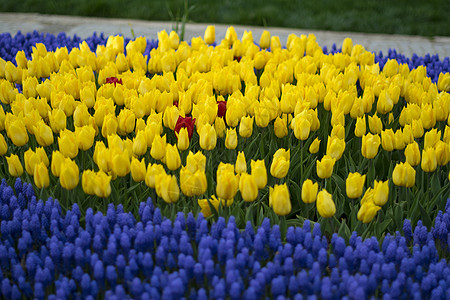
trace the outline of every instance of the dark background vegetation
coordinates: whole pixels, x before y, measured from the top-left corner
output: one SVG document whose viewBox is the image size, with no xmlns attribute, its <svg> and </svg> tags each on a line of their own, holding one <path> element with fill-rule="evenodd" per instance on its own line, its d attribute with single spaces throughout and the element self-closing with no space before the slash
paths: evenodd
<svg viewBox="0 0 450 300">
<path fill-rule="evenodd" d="M 5 12 L 39 12 L 37 13 L 138 19 L 172 21 L 181 20 L 188 10 L 187 18 L 189 22 L 234 24 L 315 29 L 342 31 L 399 34 L 430 36 L 450 36 L 450 23 L 449 18 L 450 0 L 380 0 L 376 1 L 364 0 L 318 0 L 314 1 L 296 0 L 225 0 L 221 1 L 205 0 L 72 0 L 65 1 L 57 0 L 21 0 L 2 0 L 0 4 L 0 11 Z"/>
</svg>

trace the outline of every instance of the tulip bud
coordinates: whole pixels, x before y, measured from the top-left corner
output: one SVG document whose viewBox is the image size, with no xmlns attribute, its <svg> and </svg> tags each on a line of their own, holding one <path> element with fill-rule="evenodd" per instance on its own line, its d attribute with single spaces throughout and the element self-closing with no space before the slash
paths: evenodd
<svg viewBox="0 0 450 300">
<path fill-rule="evenodd" d="M 287 174 L 289 170 L 290 162 L 290 149 L 286 150 L 281 148 L 274 153 L 273 160 L 271 165 L 270 172 L 273 177 L 280 178 L 284 178 Z"/>
<path fill-rule="evenodd" d="M 78 185 L 79 179 L 79 169 L 76 163 L 69 158 L 66 158 L 64 162 L 61 167 L 60 178 L 60 183 L 62 187 L 68 190 L 72 190 L 73 189 Z"/>
<path fill-rule="evenodd" d="M 132 110 L 126 109 L 122 109 L 117 119 L 118 121 L 118 129 L 119 134 L 124 135 L 125 135 L 134 131 L 136 118 L 134 113 Z"/>
<path fill-rule="evenodd" d="M 133 157 L 132 159 L 130 169 L 131 167 L 131 173 L 132 177 L 135 182 L 141 182 L 145 180 L 146 174 L 146 166 L 144 157 L 140 162 L 137 158 Z"/>
<path fill-rule="evenodd" d="M 359 198 L 362 194 L 362 192 L 364 185 L 366 177 L 366 175 L 362 175 L 357 172 L 353 173 L 349 173 L 349 174 L 346 181 L 346 189 L 347 197 L 351 199 Z"/>
<path fill-rule="evenodd" d="M 318 190 L 318 182 L 314 183 L 309 179 L 308 179 L 303 182 L 302 187 L 301 195 L 303 203 L 312 203 L 316 201 Z"/>
<path fill-rule="evenodd" d="M 35 185 L 40 189 L 44 188 L 49 186 L 49 177 L 48 170 L 44 163 L 40 162 L 35 166 L 33 174 Z"/>
<path fill-rule="evenodd" d="M 328 218 L 332 217 L 335 213 L 336 212 L 336 208 L 334 202 L 332 198 L 332 195 L 325 190 L 323 189 L 318 193 L 317 198 L 317 209 L 320 215 L 324 218 Z"/>
<path fill-rule="evenodd" d="M 10 175 L 16 177 L 20 177 L 23 173 L 23 168 L 18 156 L 14 154 L 11 154 L 10 157 L 6 157 L 7 162 L 8 164 L 8 168 Z"/>
<path fill-rule="evenodd" d="M 438 79 L 437 87 L 439 91 L 443 91 L 450 92 L 450 73 L 446 72 L 448 73 L 440 73 Z"/>
<path fill-rule="evenodd" d="M 50 112 L 48 112 L 49 121 L 50 125 L 51 128 L 54 133 L 58 133 L 66 128 L 66 120 L 67 118 L 63 110 L 58 109 L 54 109 Z"/>
<path fill-rule="evenodd" d="M 407 162 L 412 166 L 416 166 L 420 163 L 421 159 L 421 157 L 418 143 L 417 142 L 413 142 L 413 143 L 407 145 L 405 150 L 404 152 L 406 159 Z"/>
<path fill-rule="evenodd" d="M 186 167 L 193 173 L 194 173 L 198 170 L 205 171 L 206 163 L 206 159 L 205 155 L 203 155 L 201 151 L 199 151 L 194 154 L 190 151 L 186 159 Z"/>
<path fill-rule="evenodd" d="M 180 187 L 183 194 L 188 197 L 199 196 L 205 193 L 207 188 L 207 181 L 205 171 L 198 169 L 193 173 L 186 167 L 182 167 L 180 171 Z"/>
<path fill-rule="evenodd" d="M 373 195 L 373 201 L 375 205 L 379 206 L 383 206 L 387 203 L 389 196 L 389 181 L 387 180 L 385 181 L 376 181 L 374 182 Z"/>
<path fill-rule="evenodd" d="M 95 130 L 92 126 L 88 125 L 87 126 L 79 127 L 75 127 L 75 132 L 77 143 L 79 149 L 85 151 L 89 149 L 93 146 L 95 135 Z"/>
<path fill-rule="evenodd" d="M 423 150 L 422 149 L 422 154 L 421 167 L 424 172 L 433 172 L 436 170 L 437 166 L 437 161 L 435 149 L 431 147 L 430 147 Z"/>
<path fill-rule="evenodd" d="M 254 178 L 258 189 L 263 189 L 267 184 L 267 172 L 264 160 L 256 160 L 258 161 L 251 160 L 251 174 Z"/>
<path fill-rule="evenodd" d="M 284 216 L 290 213 L 292 208 L 290 198 L 289 190 L 286 184 L 281 184 L 283 185 L 276 185 L 272 188 L 271 186 L 269 189 L 269 206 L 273 209 L 276 214 L 280 216 Z"/>
<path fill-rule="evenodd" d="M 247 171 L 247 165 L 244 152 L 240 151 L 239 150 L 237 157 L 235 165 L 235 171 L 237 174 L 246 173 Z"/>
<path fill-rule="evenodd" d="M 430 148 L 431 147 L 435 147 L 436 143 L 437 144 L 441 137 L 441 132 L 439 131 L 435 128 L 431 129 L 433 130 L 428 131 L 425 133 L 424 144 L 424 149 Z"/>
<path fill-rule="evenodd" d="M 311 128 L 311 124 L 308 119 L 300 114 L 299 114 L 291 121 L 291 126 L 293 126 L 294 134 L 296 138 L 303 141 L 305 140 L 309 137 Z"/>
</svg>

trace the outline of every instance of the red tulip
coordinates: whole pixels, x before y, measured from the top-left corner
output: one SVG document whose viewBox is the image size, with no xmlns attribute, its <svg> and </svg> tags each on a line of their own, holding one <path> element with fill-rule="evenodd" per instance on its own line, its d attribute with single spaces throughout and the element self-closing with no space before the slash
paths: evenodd
<svg viewBox="0 0 450 300">
<path fill-rule="evenodd" d="M 177 133 L 179 133 L 180 129 L 183 128 L 187 128 L 189 139 L 191 139 L 193 132 L 195 122 L 195 118 L 189 117 L 185 117 L 179 116 L 176 124 L 174 130 Z"/>
<path fill-rule="evenodd" d="M 224 101 L 217 101 L 218 107 L 218 112 L 217 116 L 223 118 L 225 116 L 226 112 L 226 103 L 228 102 Z"/>
<path fill-rule="evenodd" d="M 106 78 L 106 83 L 114 83 L 114 85 L 115 87 L 117 83 L 122 84 L 123 84 L 122 79 L 119 79 L 115 77 L 110 77 Z"/>
</svg>

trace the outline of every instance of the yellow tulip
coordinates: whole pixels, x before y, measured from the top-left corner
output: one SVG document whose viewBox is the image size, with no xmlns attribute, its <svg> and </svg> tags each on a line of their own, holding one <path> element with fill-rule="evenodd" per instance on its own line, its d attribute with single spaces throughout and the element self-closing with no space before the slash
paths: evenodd
<svg viewBox="0 0 450 300">
<path fill-rule="evenodd" d="M 239 187 L 239 178 L 235 175 L 234 171 L 234 167 L 230 164 L 225 164 L 221 162 L 218 167 L 216 179 L 217 183 L 216 188 L 216 194 L 219 198 L 226 199 L 233 199 L 236 194 Z"/>
<path fill-rule="evenodd" d="M 278 138 L 282 138 L 286 136 L 287 136 L 288 132 L 287 123 L 287 118 L 285 118 L 277 117 L 274 123 L 274 130 L 275 134 Z"/>
<path fill-rule="evenodd" d="M 326 154 L 330 156 L 336 160 L 336 161 L 340 159 L 341 158 L 344 151 L 346 145 L 344 140 L 340 139 L 336 136 L 330 136 L 328 137 L 327 146 L 327 150 Z"/>
<path fill-rule="evenodd" d="M 440 73 L 438 79 L 437 87 L 439 91 L 445 91 L 450 92 L 450 73 Z"/>
<path fill-rule="evenodd" d="M 93 146 L 95 135 L 95 130 L 92 126 L 88 125 L 81 127 L 75 127 L 75 132 L 77 143 L 79 149 L 85 151 L 89 149 Z"/>
<path fill-rule="evenodd" d="M 383 126 L 381 120 L 377 115 L 377 114 L 372 115 L 374 116 L 369 116 L 368 119 L 370 132 L 373 134 L 380 134 L 383 129 Z"/>
<path fill-rule="evenodd" d="M 190 151 L 186 159 L 186 167 L 193 173 L 194 173 L 198 170 L 205 171 L 206 163 L 206 159 L 205 155 L 203 155 L 201 151 L 196 152 L 195 154 Z"/>
<path fill-rule="evenodd" d="M 324 155 L 321 161 L 317 160 L 316 162 L 316 166 L 317 176 L 322 179 L 330 178 L 333 172 L 334 165 L 336 160 L 330 156 L 328 155 Z"/>
<path fill-rule="evenodd" d="M 312 203 L 316 201 L 318 190 L 318 183 L 313 183 L 312 180 L 308 179 L 303 182 L 302 187 L 301 195 L 303 203 Z"/>
<path fill-rule="evenodd" d="M 368 159 L 372 159 L 377 155 L 380 144 L 381 143 L 379 135 L 372 135 L 370 132 L 362 137 L 362 143 L 361 152 L 363 156 L 364 157 Z"/>
<path fill-rule="evenodd" d="M 244 138 L 248 138 L 252 135 L 253 129 L 253 121 L 254 117 L 246 116 L 245 116 L 241 118 L 239 125 L 239 135 Z"/>
<path fill-rule="evenodd" d="M 49 146 L 54 143 L 54 139 L 52 129 L 41 120 L 42 121 L 38 122 L 36 126 L 34 126 L 34 133 L 36 140 L 40 146 L 45 146 L 43 147 Z"/>
<path fill-rule="evenodd" d="M 346 180 L 346 189 L 347 197 L 351 199 L 359 198 L 362 194 L 363 189 L 366 177 L 366 175 L 362 175 L 357 172 L 353 173 L 349 173 L 349 174 Z"/>
<path fill-rule="evenodd" d="M 282 148 L 280 148 L 274 154 L 270 170 L 271 175 L 276 178 L 284 178 L 287 174 L 289 170 L 290 164 L 290 149 L 286 150 Z"/>
<path fill-rule="evenodd" d="M 174 203 L 178 201 L 180 192 L 176 178 L 174 175 L 168 175 L 163 173 L 161 174 L 156 175 L 155 180 L 155 188 L 158 196 L 162 198 L 166 203 Z"/>
<path fill-rule="evenodd" d="M 212 150 L 216 147 L 217 139 L 216 131 L 215 131 L 214 127 L 209 124 L 204 124 L 201 128 L 199 132 L 199 143 L 201 148 L 205 150 Z"/>
<path fill-rule="evenodd" d="M 177 146 L 180 151 L 183 151 L 188 149 L 190 144 L 188 132 L 186 127 L 184 127 L 180 129 L 179 133 L 176 133 L 178 141 L 177 142 Z"/>
<path fill-rule="evenodd" d="M 227 129 L 226 133 L 225 146 L 228 149 L 233 150 L 237 147 L 238 139 L 235 127 L 230 129 Z"/>
<path fill-rule="evenodd" d="M 273 209 L 276 214 L 280 216 L 284 216 L 290 213 L 292 208 L 290 199 L 290 195 L 289 190 L 286 184 L 281 184 L 283 185 L 276 185 L 272 188 L 273 187 L 270 187 L 269 192 L 269 206 Z"/>
<path fill-rule="evenodd" d="M 119 134 L 124 135 L 133 132 L 135 127 L 136 120 L 135 113 L 131 110 L 125 108 L 121 110 L 119 114 L 117 119 L 118 121 L 118 130 Z"/>
<path fill-rule="evenodd" d="M 8 149 L 8 146 L 4 137 L 1 133 L 0 135 L 0 156 L 2 156 L 6 154 Z"/>
<path fill-rule="evenodd" d="M 394 133 L 392 129 L 387 129 L 381 132 L 381 143 L 382 147 L 385 151 L 389 151 L 389 152 L 394 150 L 395 142 L 395 137 Z"/>
<path fill-rule="evenodd" d="M 82 176 L 82 186 L 84 193 L 88 194 L 89 195 L 95 195 L 95 190 L 94 192 L 95 186 L 95 172 L 91 170 L 84 170 Z"/>
<path fill-rule="evenodd" d="M 138 156 L 142 156 L 143 155 L 147 152 L 147 142 L 146 140 L 145 131 L 142 130 L 137 132 L 136 136 L 133 141 L 132 150 L 134 155 Z"/>
<path fill-rule="evenodd" d="M 421 167 L 424 172 L 433 172 L 436 170 L 437 166 L 437 161 L 435 149 L 431 147 L 430 147 L 423 150 L 422 149 L 422 154 Z"/>
<path fill-rule="evenodd" d="M 335 204 L 332 198 L 332 195 L 325 190 L 323 189 L 318 193 L 317 198 L 317 209 L 320 215 L 324 218 L 329 218 L 333 216 L 335 214 L 336 210 Z"/>
<path fill-rule="evenodd" d="M 421 156 L 418 143 L 417 142 L 413 142 L 413 143 L 407 145 L 404 151 L 405 157 L 406 157 L 406 161 L 412 166 L 416 166 L 420 163 L 421 159 Z"/>
<path fill-rule="evenodd" d="M 111 176 L 100 170 L 101 171 L 97 172 L 93 178 L 93 185 L 94 193 L 97 197 L 104 198 L 108 197 L 111 193 L 111 188 L 110 183 L 112 176 Z"/>
<path fill-rule="evenodd" d="M 218 138 L 223 138 L 224 136 L 225 131 L 226 127 L 224 119 L 220 117 L 216 117 L 214 123 L 214 127 Z"/>
<path fill-rule="evenodd" d="M 29 175 L 33 175 L 35 167 L 41 162 L 42 162 L 41 157 L 31 149 L 28 149 L 28 150 L 24 152 L 24 162 L 26 171 Z"/>
<path fill-rule="evenodd" d="M 412 120 L 412 125 L 411 123 L 412 131 L 414 138 L 421 138 L 424 134 L 424 130 L 422 122 L 419 118 L 418 120 Z"/>
<path fill-rule="evenodd" d="M 262 105 L 259 105 L 255 107 L 255 122 L 258 127 L 263 128 L 267 127 L 271 119 L 270 120 L 270 115 L 268 109 Z"/>
<path fill-rule="evenodd" d="M 420 119 L 421 119 L 423 126 L 424 129 L 428 129 L 433 128 L 436 124 L 436 116 L 434 112 L 433 108 L 431 104 L 426 104 L 422 107 L 421 112 Z"/>
<path fill-rule="evenodd" d="M 309 137 L 311 128 L 311 124 L 308 119 L 300 114 L 299 114 L 291 121 L 291 126 L 293 126 L 294 134 L 296 138 L 303 141 L 305 140 Z"/>
<path fill-rule="evenodd" d="M 269 48 L 271 39 L 270 32 L 266 30 L 264 30 L 261 35 L 259 43 L 260 48 L 265 49 Z"/>
<path fill-rule="evenodd" d="M 395 141 L 394 139 L 395 144 L 394 145 L 394 149 L 398 150 L 402 150 L 405 149 L 405 143 L 403 137 L 403 133 L 401 129 L 400 128 L 395 131 L 394 135 Z"/>
<path fill-rule="evenodd" d="M 77 156 L 78 152 L 78 145 L 75 133 L 67 129 L 61 131 L 58 140 L 59 151 L 66 157 L 72 158 L 72 159 Z"/>
<path fill-rule="evenodd" d="M 153 140 L 150 153 L 152 157 L 156 160 L 160 160 L 165 156 L 166 152 L 166 136 L 165 134 L 162 138 L 159 134 L 156 134 Z"/>
<path fill-rule="evenodd" d="M 58 133 L 66 128 L 66 122 L 67 118 L 63 110 L 56 108 L 51 111 L 48 112 L 48 116 L 50 125 L 51 128 L 54 133 Z"/>
<path fill-rule="evenodd" d="M 52 174 L 56 177 L 59 177 L 61 172 L 61 167 L 65 160 L 65 158 L 63 154 L 61 152 L 56 150 L 57 151 L 53 151 L 51 158 L 52 159 L 51 166 L 51 170 Z"/>
<path fill-rule="evenodd" d="M 204 34 L 204 41 L 208 44 L 213 44 L 215 40 L 215 26 L 207 26 L 207 27 Z"/>
<path fill-rule="evenodd" d="M 128 152 L 128 150 L 122 151 L 118 149 L 114 149 L 111 156 L 112 160 L 111 161 L 112 165 L 111 165 L 113 173 L 114 174 L 120 177 L 123 177 L 130 173 L 131 169 L 131 164 Z"/>
<path fill-rule="evenodd" d="M 319 151 L 320 143 L 321 142 L 319 138 L 316 138 L 311 144 L 309 148 L 309 152 L 312 154 L 314 154 L 318 152 Z"/>
<path fill-rule="evenodd" d="M 199 196 L 205 193 L 207 188 L 207 180 L 205 172 L 202 170 L 198 169 L 193 173 L 186 167 L 182 167 L 180 171 L 180 187 L 183 194 L 188 197 Z"/>
<path fill-rule="evenodd" d="M 168 169 L 173 171 L 178 169 L 181 165 L 181 158 L 178 150 L 176 146 L 175 145 L 167 144 L 166 147 L 166 153 L 164 158 L 166 166 L 168 167 Z"/>
<path fill-rule="evenodd" d="M 132 177 L 135 182 L 141 182 L 145 180 L 146 174 L 146 167 L 145 160 L 143 157 L 140 162 L 137 158 L 133 157 L 130 165 L 131 173 Z"/>
<path fill-rule="evenodd" d="M 251 160 L 251 174 L 254 178 L 255 181 L 258 188 L 259 189 L 263 189 L 267 184 L 267 172 L 264 160 Z"/>
<path fill-rule="evenodd" d="M 109 114 L 107 115 L 106 115 L 103 121 L 102 130 L 101 132 L 103 137 L 106 138 L 111 135 L 115 135 L 117 133 L 118 125 L 119 127 L 118 121 L 115 115 L 113 114 Z"/>
<path fill-rule="evenodd" d="M 235 165 L 235 171 L 237 174 L 246 173 L 247 171 L 247 165 L 244 152 L 243 151 L 239 151 L 237 157 Z"/>
<path fill-rule="evenodd" d="M 27 130 L 24 123 L 21 119 L 16 119 L 10 123 L 6 126 L 7 134 L 15 146 L 20 147 L 21 147 L 28 143 L 29 138 L 28 135 Z"/>
<path fill-rule="evenodd" d="M 79 127 L 89 125 L 89 120 L 91 116 L 88 111 L 88 107 L 83 103 L 81 104 L 79 104 L 75 109 L 73 115 L 74 126 Z"/>
<path fill-rule="evenodd" d="M 381 208 L 381 207 L 376 205 L 372 202 L 367 202 L 363 204 L 362 205 L 358 212 L 357 216 L 358 220 L 359 220 L 364 223 L 370 223 L 376 215 L 377 213 Z"/>
<path fill-rule="evenodd" d="M 76 163 L 69 158 L 66 158 L 64 162 L 61 167 L 60 178 L 60 183 L 62 187 L 68 190 L 72 190 L 73 189 L 78 185 L 79 181 L 79 169 Z"/>
<path fill-rule="evenodd" d="M 6 158 L 8 165 L 8 169 L 11 176 L 18 177 L 22 175 L 23 173 L 23 168 L 18 156 L 14 154 L 11 154 L 10 157 L 6 157 Z"/>
<path fill-rule="evenodd" d="M 383 206 L 387 203 L 389 196 L 389 181 L 387 180 L 385 181 L 376 181 L 374 182 L 373 195 L 373 201 L 375 205 L 379 206 Z"/>
<path fill-rule="evenodd" d="M 44 163 L 40 162 L 35 166 L 33 174 L 35 185 L 40 189 L 44 188 L 49 186 L 49 177 L 48 170 Z"/>
<path fill-rule="evenodd" d="M 357 118 L 354 132 L 355 136 L 360 137 L 361 137 L 366 134 L 366 121 L 365 116 L 363 116 Z"/>
<path fill-rule="evenodd" d="M 447 164 L 449 161 L 450 157 L 450 153 L 449 144 L 443 141 L 439 140 L 435 146 L 435 148 L 437 163 L 439 166 L 443 166 Z"/>
<path fill-rule="evenodd" d="M 148 164 L 145 178 L 145 182 L 147 186 L 151 188 L 155 188 L 156 180 L 156 175 L 163 173 L 165 174 L 165 170 L 163 166 L 160 164 L 154 163 L 156 164 Z"/>
<path fill-rule="evenodd" d="M 412 166 L 407 162 L 403 163 L 398 163 L 395 167 L 392 174 L 392 178 L 395 185 L 399 186 L 410 187 L 414 186 L 415 182 L 416 172 Z"/>
<path fill-rule="evenodd" d="M 437 144 L 441 137 L 441 132 L 439 131 L 435 128 L 431 129 L 433 130 L 428 131 L 425 133 L 424 142 L 424 149 L 430 148 L 431 147 L 435 147 L 436 143 Z"/>
<path fill-rule="evenodd" d="M 255 200 L 258 195 L 258 187 L 256 184 L 254 177 L 249 174 L 245 173 L 240 174 L 239 189 L 243 200 L 246 202 L 251 202 Z"/>
</svg>

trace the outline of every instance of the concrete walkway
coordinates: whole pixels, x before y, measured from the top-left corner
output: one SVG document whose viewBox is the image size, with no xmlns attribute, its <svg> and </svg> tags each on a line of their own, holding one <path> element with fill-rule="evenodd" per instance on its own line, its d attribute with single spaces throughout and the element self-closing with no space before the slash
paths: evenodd
<svg viewBox="0 0 450 300">
<path fill-rule="evenodd" d="M 144 36 L 150 39 L 156 39 L 158 32 L 164 29 L 169 32 L 173 29 L 175 24 L 170 22 L 155 22 L 126 19 L 111 19 L 52 15 L 47 15 L 28 13 L 0 13 L 0 33 L 8 32 L 14 35 L 19 29 L 23 33 L 36 31 L 54 34 L 65 32 L 69 35 L 75 35 L 85 38 L 91 35 L 95 32 L 99 33 L 103 32 L 107 35 L 121 34 L 127 37 L 132 37 L 132 30 L 136 36 Z M 409 58 L 415 53 L 420 56 L 427 54 L 438 54 L 441 59 L 450 55 L 450 37 L 437 37 L 429 38 L 417 36 L 373 34 L 346 32 L 337 32 L 301 29 L 279 28 L 269 28 L 246 26 L 234 26 L 240 38 L 245 30 L 251 30 L 254 38 L 258 43 L 261 34 L 264 29 L 269 30 L 272 35 L 278 35 L 284 45 L 289 34 L 294 33 L 298 35 L 312 33 L 316 35 L 319 45 L 330 47 L 334 42 L 339 48 L 346 36 L 352 38 L 354 43 L 363 45 L 367 50 L 376 52 L 381 51 L 386 55 L 390 48 L 395 49 Z M 206 26 L 211 24 L 190 24 L 186 24 L 185 41 L 197 36 L 203 36 Z M 216 25 L 216 40 L 222 39 L 229 25 Z"/>
</svg>

